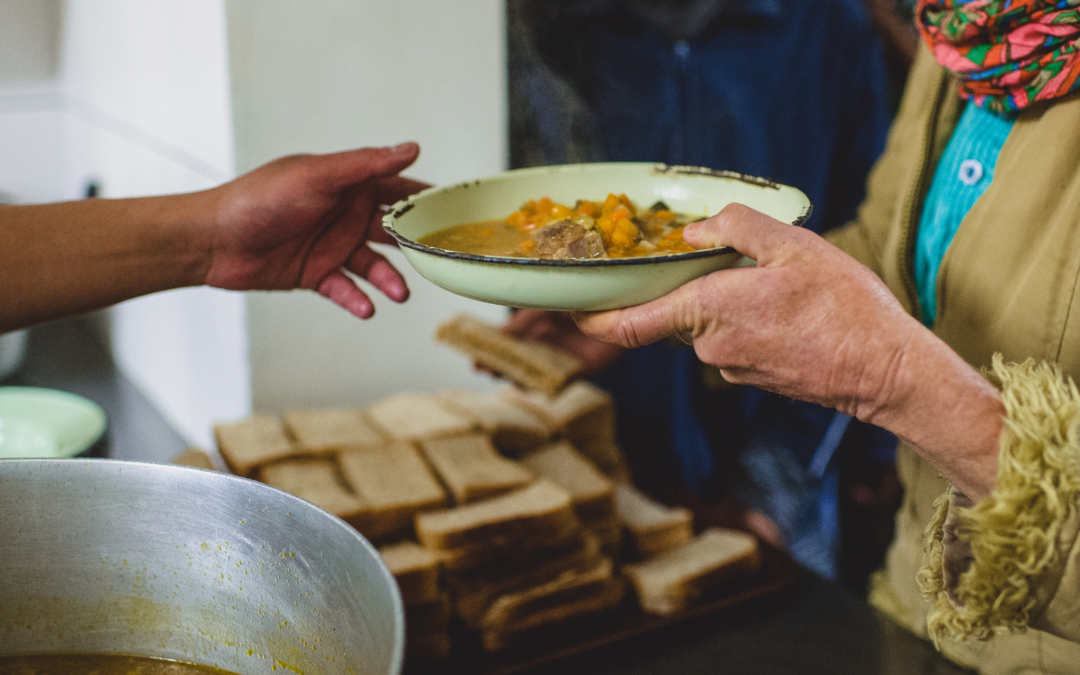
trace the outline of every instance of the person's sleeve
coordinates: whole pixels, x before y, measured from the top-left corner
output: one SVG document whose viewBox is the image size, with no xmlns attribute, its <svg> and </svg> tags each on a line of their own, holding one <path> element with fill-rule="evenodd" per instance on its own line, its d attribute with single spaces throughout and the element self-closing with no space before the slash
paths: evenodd
<svg viewBox="0 0 1080 675">
<path fill-rule="evenodd" d="M 888 134 L 885 149 L 869 174 L 866 187 L 866 197 L 857 210 L 855 218 L 844 226 L 827 232 L 824 237 L 881 276 L 882 262 L 888 239 L 910 188 L 911 162 L 921 154 L 913 145 L 924 143 L 927 110 L 932 107 L 930 102 L 941 85 L 941 72 L 928 49 L 921 49 L 912 68 L 898 113 Z"/>
<path fill-rule="evenodd" d="M 994 634 L 1033 628 L 1080 643 L 1080 393 L 1074 383 L 1047 363 L 1006 364 L 996 355 L 989 377 L 999 389 L 1006 409 L 1006 424 L 1000 440 L 998 476 L 992 493 L 975 504 L 954 489 L 943 495 L 929 528 L 924 563 L 918 579 L 924 595 L 932 604 L 927 627 L 934 640 L 990 639 Z"/>
</svg>

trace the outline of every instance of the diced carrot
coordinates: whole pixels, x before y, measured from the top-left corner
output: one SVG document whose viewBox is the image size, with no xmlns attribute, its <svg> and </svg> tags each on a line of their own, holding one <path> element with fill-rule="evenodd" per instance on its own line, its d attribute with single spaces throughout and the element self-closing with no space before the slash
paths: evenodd
<svg viewBox="0 0 1080 675">
<path fill-rule="evenodd" d="M 523 252 L 527 253 L 531 253 L 535 248 L 535 244 L 533 240 L 529 239 L 524 241 L 520 243 L 519 247 Z"/>
<path fill-rule="evenodd" d="M 629 248 L 636 244 L 639 234 L 638 228 L 629 219 L 623 218 L 615 221 L 613 231 L 611 237 L 613 243 L 624 248 Z"/>
<path fill-rule="evenodd" d="M 577 205 L 576 209 L 577 213 L 591 217 L 596 218 L 598 214 L 598 205 L 594 202 L 587 200 L 581 200 Z"/>
<path fill-rule="evenodd" d="M 654 217 L 659 220 L 664 221 L 670 221 L 675 220 L 675 215 L 671 211 L 665 210 L 660 210 L 654 213 Z"/>
<path fill-rule="evenodd" d="M 613 194 L 609 194 L 606 198 L 603 205 L 602 212 L 605 215 L 611 215 L 620 205 L 618 197 Z"/>
<path fill-rule="evenodd" d="M 508 224 L 515 227 L 522 228 L 528 223 L 528 216 L 522 211 L 516 211 L 510 215 L 507 221 Z"/>
</svg>

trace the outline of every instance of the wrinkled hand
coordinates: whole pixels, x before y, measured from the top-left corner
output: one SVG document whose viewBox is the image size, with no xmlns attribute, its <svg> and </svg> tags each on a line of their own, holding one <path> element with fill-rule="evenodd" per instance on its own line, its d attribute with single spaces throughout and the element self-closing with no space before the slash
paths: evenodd
<svg viewBox="0 0 1080 675">
<path fill-rule="evenodd" d="M 543 342 L 562 349 L 573 355 L 582 363 L 584 376 L 592 376 L 598 374 L 614 363 L 625 351 L 623 347 L 594 339 L 582 333 L 568 313 L 531 309 L 522 309 L 513 313 L 503 328 L 504 332 L 510 335 Z"/>
<path fill-rule="evenodd" d="M 746 207 L 733 204 L 714 217 L 684 229 L 685 240 L 696 248 L 729 245 L 757 261 L 757 266 L 720 271 L 695 280 L 651 303 L 621 310 L 574 316 L 587 335 L 631 348 L 675 334 L 692 343 L 699 358 L 719 368 L 726 379 L 831 407 L 889 430 L 908 441 L 955 486 L 973 499 L 989 493 L 997 473 L 998 438 L 1003 427 L 1004 407 L 995 388 L 941 340 L 906 313 L 884 284 L 869 270 L 813 233 L 784 224 Z"/>
<path fill-rule="evenodd" d="M 675 334 L 692 343 L 700 359 L 719 368 L 726 379 L 835 408 L 863 419 L 872 418 L 876 406 L 882 405 L 913 333 L 926 330 L 906 313 L 882 282 L 869 270 L 810 231 L 789 226 L 741 205 L 731 205 L 714 217 L 685 228 L 684 239 L 696 248 L 729 245 L 757 261 L 757 266 L 724 270 L 695 280 L 662 298 L 638 307 L 576 317 L 585 334 L 627 347 L 637 347 Z"/>
<path fill-rule="evenodd" d="M 233 290 L 313 289 L 360 318 L 369 318 L 375 311 L 371 300 L 345 272 L 367 280 L 394 302 L 403 302 L 409 295 L 403 276 L 381 255 L 371 248 L 369 242 L 394 243 L 381 227 L 382 207 L 427 187 L 422 183 L 396 175 L 416 160 L 420 149 L 412 142 L 390 148 L 370 148 L 325 155 L 297 155 L 278 159 L 209 192 L 217 200 L 206 284 Z"/>
</svg>

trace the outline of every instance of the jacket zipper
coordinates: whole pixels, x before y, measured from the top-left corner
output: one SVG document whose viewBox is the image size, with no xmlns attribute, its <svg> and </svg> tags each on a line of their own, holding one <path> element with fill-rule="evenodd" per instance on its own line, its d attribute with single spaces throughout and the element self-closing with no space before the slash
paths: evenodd
<svg viewBox="0 0 1080 675">
<path fill-rule="evenodd" d="M 901 283 L 907 293 L 913 309 L 913 316 L 921 322 L 923 310 L 919 300 L 918 291 L 914 278 L 913 269 L 917 228 L 919 217 L 919 207 L 927 188 L 928 179 L 933 174 L 929 170 L 930 157 L 941 107 L 950 80 L 942 76 L 939 81 L 932 107 L 932 113 L 926 126 L 919 164 L 918 174 L 914 183 L 906 198 L 902 220 L 903 226 L 899 251 L 899 272 Z"/>
</svg>

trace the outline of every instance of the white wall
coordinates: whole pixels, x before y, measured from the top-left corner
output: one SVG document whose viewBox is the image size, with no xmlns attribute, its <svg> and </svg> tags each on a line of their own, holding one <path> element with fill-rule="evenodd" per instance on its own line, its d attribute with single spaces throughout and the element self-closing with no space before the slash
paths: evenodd
<svg viewBox="0 0 1080 675">
<path fill-rule="evenodd" d="M 54 112 L 58 105 L 55 87 L 59 58 L 59 44 L 61 0 L 0 0 L 0 150 L 0 200 L 42 201 L 56 198 L 60 188 L 60 178 L 63 158 L 61 139 L 63 135 L 62 116 Z"/>
<path fill-rule="evenodd" d="M 0 0 L 0 183 L 0 190 L 21 203 L 81 198 L 90 179 L 100 183 L 104 197 L 129 197 L 205 189 L 230 178 L 234 174 L 224 6 L 220 0 Z M 183 435 L 193 442 L 209 446 L 213 420 L 246 415 L 250 409 L 250 380 L 247 358 L 245 306 L 242 295 L 204 289 L 190 289 L 159 294 L 119 305 L 104 316 L 116 363 Z"/>
<path fill-rule="evenodd" d="M 0 185 L 0 190 L 24 202 L 79 198 L 88 180 L 99 180 L 106 198 L 203 189 L 262 163 L 282 155 L 419 140 L 423 156 L 409 174 L 433 182 L 457 181 L 498 172 L 506 166 L 505 54 L 502 0 L 455 3 L 431 0 L 0 0 Z M 362 323 L 312 293 L 237 294 L 204 289 L 176 290 L 123 304 L 108 314 L 112 346 L 118 363 L 183 435 L 200 444 L 209 444 L 212 421 L 242 418 L 254 406 L 271 412 L 293 407 L 368 404 L 392 392 L 491 387 L 491 381 L 473 372 L 468 360 L 432 342 L 435 326 L 456 311 L 466 310 L 499 321 L 505 310 L 444 293 L 415 274 L 396 250 L 387 253 L 407 275 L 414 297 L 401 308 L 376 295 L 377 318 Z"/>
<path fill-rule="evenodd" d="M 502 0 L 447 2 L 443 0 L 322 0 L 302 3 L 291 0 L 226 0 L 228 21 L 237 166 L 244 171 L 280 155 L 297 152 L 323 152 L 416 139 L 422 146 L 421 160 L 407 174 L 432 182 L 449 182 L 491 174 L 504 169 L 506 153 L 505 42 Z M 269 413 L 295 407 L 368 404 L 396 391 L 436 391 L 452 387 L 483 388 L 493 386 L 487 377 L 474 373 L 468 360 L 432 342 L 435 326 L 454 312 L 465 310 L 499 321 L 506 310 L 459 298 L 434 287 L 414 273 L 396 250 L 390 257 L 407 275 L 414 296 L 400 308 L 376 295 L 377 315 L 367 323 L 355 319 L 319 297 L 309 293 L 249 294 L 248 311 L 254 407 Z"/>
<path fill-rule="evenodd" d="M 0 87 L 23 86 L 52 82 L 55 77 L 58 58 L 58 45 L 61 10 L 61 0 L 0 0 Z"/>
<path fill-rule="evenodd" d="M 91 178 L 100 181 L 103 197 L 128 197 L 206 189 L 234 176 L 228 61 L 224 8 L 221 0 L 67 0 L 64 5 L 59 80 L 71 119 L 66 180 L 69 190 Z M 208 447 L 212 444 L 211 424 L 217 419 L 245 416 L 250 410 L 250 378 L 247 360 L 245 308 L 242 295 L 203 288 L 162 293 L 121 304 L 112 310 L 111 341 L 117 364 L 188 440 Z"/>
</svg>

